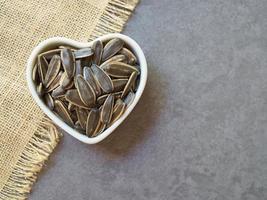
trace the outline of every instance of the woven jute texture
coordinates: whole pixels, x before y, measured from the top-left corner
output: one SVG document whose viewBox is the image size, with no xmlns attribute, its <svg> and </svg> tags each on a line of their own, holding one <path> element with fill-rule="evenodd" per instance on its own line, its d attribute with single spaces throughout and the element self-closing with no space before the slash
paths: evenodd
<svg viewBox="0 0 267 200">
<path fill-rule="evenodd" d="M 111 32 L 118 32 L 122 30 L 124 24 L 130 15 L 139 0 L 27 0 L 0 0 L 0 199 L 25 199 L 30 191 L 32 185 L 35 181 L 38 173 L 41 169 L 45 161 L 56 146 L 60 138 L 60 134 L 55 127 L 35 104 L 30 95 L 27 87 L 25 75 L 25 68 L 28 57 L 35 46 L 41 41 L 53 36 L 62 36 L 81 41 L 91 40 L 101 35 Z"/>
</svg>

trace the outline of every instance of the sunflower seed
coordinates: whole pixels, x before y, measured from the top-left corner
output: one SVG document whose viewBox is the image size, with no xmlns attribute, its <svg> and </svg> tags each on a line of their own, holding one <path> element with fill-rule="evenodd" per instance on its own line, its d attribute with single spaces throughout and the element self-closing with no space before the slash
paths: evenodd
<svg viewBox="0 0 267 200">
<path fill-rule="evenodd" d="M 36 89 L 37 93 L 40 97 L 43 96 L 44 92 L 43 84 L 41 83 L 40 82 Z"/>
<path fill-rule="evenodd" d="M 78 91 L 80 97 L 84 104 L 90 107 L 94 106 L 96 100 L 96 96 L 94 90 L 92 88 L 83 77 L 84 76 L 79 75 L 76 77 L 75 84 L 75 85 Z"/>
<path fill-rule="evenodd" d="M 82 128 L 79 123 L 79 121 L 76 121 L 74 127 L 76 130 L 83 134 L 85 134 L 85 130 L 83 129 Z"/>
<path fill-rule="evenodd" d="M 119 52 L 121 54 L 126 56 L 128 61 L 128 64 L 133 65 L 137 62 L 137 58 L 136 57 L 130 50 L 126 48 L 122 48 Z"/>
<path fill-rule="evenodd" d="M 72 82 L 72 78 L 69 78 L 66 72 L 66 70 L 62 75 L 60 81 L 60 86 L 65 89 L 69 86 L 70 86 Z"/>
<path fill-rule="evenodd" d="M 65 48 L 61 50 L 61 58 L 63 67 L 66 72 L 68 77 L 71 78 L 74 76 L 75 68 L 75 61 L 73 53 L 70 49 Z"/>
<path fill-rule="evenodd" d="M 81 60 L 76 60 L 75 63 L 76 66 L 74 67 L 76 67 L 75 72 L 75 76 L 80 75 L 82 75 L 82 70 L 83 72 L 81 64 Z"/>
<path fill-rule="evenodd" d="M 89 113 L 87 118 L 86 125 L 86 134 L 87 136 L 91 136 L 95 134 L 97 130 L 98 129 L 96 129 L 99 123 L 100 113 L 99 115 L 99 110 L 97 109 L 92 109 Z"/>
<path fill-rule="evenodd" d="M 61 49 L 53 49 L 55 50 L 50 50 L 40 54 L 39 56 L 42 57 L 40 56 L 46 57 L 44 58 L 48 61 L 51 60 L 53 56 L 57 54 L 58 55 L 60 55 Z"/>
<path fill-rule="evenodd" d="M 65 122 L 70 125 L 73 125 L 73 121 L 72 120 L 69 112 L 63 103 L 59 100 L 55 100 L 54 104 L 54 108 L 57 113 L 64 121 Z"/>
<path fill-rule="evenodd" d="M 37 64 L 35 64 L 32 70 L 32 79 L 34 83 L 35 81 L 35 83 L 39 81 L 38 68 Z"/>
<path fill-rule="evenodd" d="M 66 45 L 61 45 L 57 48 L 62 49 L 63 49 L 67 48 L 72 50 L 73 51 L 77 50 L 77 48 L 72 46 Z"/>
<path fill-rule="evenodd" d="M 130 91 L 126 97 L 124 99 L 124 103 L 125 103 L 128 108 L 133 101 L 135 97 L 135 94 L 134 93 Z"/>
<path fill-rule="evenodd" d="M 113 92 L 117 92 L 122 91 L 126 84 L 127 84 L 128 80 L 129 79 L 116 79 L 112 80 L 114 88 Z"/>
<path fill-rule="evenodd" d="M 139 73 L 137 69 L 134 67 L 130 65 L 120 62 L 119 62 L 114 61 L 107 64 L 103 67 L 103 70 L 109 74 L 111 76 L 120 78 L 121 77 L 126 77 L 130 76 L 133 72 L 137 72 Z"/>
<path fill-rule="evenodd" d="M 38 76 L 39 76 L 42 83 L 44 84 L 45 77 L 48 69 L 48 63 L 46 59 L 42 56 L 38 56 Z"/>
<path fill-rule="evenodd" d="M 60 80 L 63 73 L 63 71 L 60 71 L 56 77 L 50 85 L 46 90 L 47 93 L 50 92 L 56 88 L 60 85 Z"/>
<path fill-rule="evenodd" d="M 137 77 L 137 72 L 133 72 L 130 77 L 125 87 L 124 88 L 123 92 L 121 96 L 123 98 L 127 95 L 130 90 L 135 82 Z"/>
<path fill-rule="evenodd" d="M 48 66 L 48 68 L 47 72 L 45 76 L 44 83 L 44 84 L 47 89 L 56 77 L 58 74 L 60 70 L 61 63 L 60 58 L 58 55 L 54 55 L 51 60 Z"/>
<path fill-rule="evenodd" d="M 114 107 L 114 108 L 111 120 L 111 124 L 112 124 L 119 119 L 124 112 L 125 108 L 126 108 L 126 104 L 120 99 L 118 99 L 115 104 Z"/>
<path fill-rule="evenodd" d="M 84 67 L 83 70 L 83 74 L 84 78 L 93 89 L 95 92 L 96 96 L 99 96 L 101 93 L 101 89 L 97 82 L 96 81 L 92 71 L 89 67 Z"/>
<path fill-rule="evenodd" d="M 105 101 L 109 94 L 105 94 L 103 95 L 98 97 L 97 99 L 97 103 L 98 105 L 102 105 Z M 115 99 L 120 98 L 120 97 L 122 93 L 121 91 L 119 92 L 111 93 L 113 94 Z"/>
<path fill-rule="evenodd" d="M 99 65 L 100 65 L 101 60 L 103 51 L 103 45 L 101 41 L 99 40 L 98 40 L 94 42 L 92 48 L 94 52 L 93 61 L 94 64 Z"/>
<path fill-rule="evenodd" d="M 102 123 L 100 119 L 99 122 L 96 128 L 96 130 L 94 134 L 92 135 L 91 136 L 91 137 L 95 137 L 103 132 L 106 128 L 106 124 Z"/>
<path fill-rule="evenodd" d="M 54 109 L 54 101 L 50 94 L 48 93 L 44 95 L 44 101 L 47 106 L 52 110 Z"/>
<path fill-rule="evenodd" d="M 125 55 L 119 54 L 120 55 L 116 55 L 107 60 L 100 65 L 100 69 L 101 67 L 103 69 L 105 65 L 106 65 L 111 62 L 115 61 L 120 62 L 127 62 L 127 57 Z"/>
<path fill-rule="evenodd" d="M 57 87 L 57 88 L 53 90 L 51 95 L 52 95 L 53 98 L 57 98 L 62 97 L 64 96 L 66 91 L 65 90 L 65 89 L 60 86 Z"/>
<path fill-rule="evenodd" d="M 85 109 L 76 107 L 75 111 L 76 109 L 76 111 L 79 123 L 82 128 L 82 129 L 86 129 L 86 125 L 87 121 L 88 111 Z"/>
<path fill-rule="evenodd" d="M 108 124 L 110 121 L 112 116 L 113 110 L 114 99 L 114 95 L 110 94 L 105 101 L 103 105 L 103 109 L 102 107 L 100 118 L 103 123 Z"/>
<path fill-rule="evenodd" d="M 89 46 L 88 48 L 84 48 L 76 50 L 73 52 L 75 59 L 79 59 L 89 57 L 93 55 L 94 53 L 94 52 Z"/>
<path fill-rule="evenodd" d="M 93 64 L 91 67 L 91 68 L 93 72 L 97 82 L 104 92 L 109 93 L 113 91 L 113 84 L 111 79 L 102 69 L 97 66 L 98 65 Z"/>
<path fill-rule="evenodd" d="M 118 38 L 115 38 L 111 40 L 105 45 L 103 52 L 102 59 L 102 61 L 105 61 L 114 55 L 121 50 L 124 44 L 124 41 Z"/>
<path fill-rule="evenodd" d="M 77 90 L 78 89 L 71 89 L 67 91 L 65 95 L 66 100 L 73 104 L 74 105 L 75 105 L 82 108 L 88 109 L 88 106 L 84 104 L 80 98 L 79 94 Z"/>
</svg>

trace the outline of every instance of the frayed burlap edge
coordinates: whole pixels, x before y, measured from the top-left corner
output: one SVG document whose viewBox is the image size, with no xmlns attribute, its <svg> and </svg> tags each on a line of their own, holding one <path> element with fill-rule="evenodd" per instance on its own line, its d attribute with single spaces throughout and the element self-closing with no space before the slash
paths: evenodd
<svg viewBox="0 0 267 200">
<path fill-rule="evenodd" d="M 139 0 L 110 0 L 105 10 L 104 11 L 95 27 L 94 31 L 93 31 L 89 40 L 89 41 L 93 40 L 98 37 L 105 34 L 110 33 L 118 32 L 122 31 L 123 28 L 126 22 L 130 16 L 131 16 L 132 12 L 136 6 L 138 4 Z"/>
<path fill-rule="evenodd" d="M 26 199 L 31 190 L 32 186 L 37 179 L 37 175 L 41 170 L 45 162 L 58 144 L 59 140 L 62 135 L 58 131 L 54 124 L 50 120 L 45 117 L 43 121 L 39 125 L 35 133 L 26 146 L 13 170 L 7 182 L 3 188 L 0 192 L 0 200 L 12 199 L 21 200 Z M 107 6 L 101 16 L 93 31 L 89 40 L 92 40 L 104 34 L 109 33 L 120 32 L 137 4 L 140 0 L 110 0 Z"/>
<path fill-rule="evenodd" d="M 57 145 L 61 136 L 57 129 L 51 121 L 45 117 L 43 121 L 39 124 L 36 131 L 23 151 L 10 176 L 7 182 L 4 186 L 0 193 L 0 199 L 14 199 L 19 200 L 26 199 L 28 194 L 29 193 L 34 182 L 36 181 L 38 172 L 41 170 L 45 162 L 54 149 Z"/>
</svg>

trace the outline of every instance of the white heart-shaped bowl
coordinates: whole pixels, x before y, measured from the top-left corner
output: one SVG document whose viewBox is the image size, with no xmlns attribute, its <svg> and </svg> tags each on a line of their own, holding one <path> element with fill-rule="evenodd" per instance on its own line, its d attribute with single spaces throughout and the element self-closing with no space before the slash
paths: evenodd
<svg viewBox="0 0 267 200">
<path fill-rule="evenodd" d="M 78 42 L 67 38 L 61 37 L 54 37 L 46 40 L 37 45 L 33 50 L 27 62 L 26 75 L 28 87 L 33 98 L 38 105 L 51 120 L 59 127 L 71 135 L 78 140 L 88 144 L 94 144 L 100 142 L 113 132 L 126 118 L 131 112 L 136 105 L 140 98 L 144 90 L 146 84 L 147 78 L 147 64 L 146 59 L 142 50 L 138 44 L 134 40 L 127 36 L 122 34 L 108 34 L 97 38 L 104 42 L 109 40 L 113 38 L 119 38 L 123 40 L 129 48 L 133 51 L 137 58 L 140 66 L 141 71 L 140 76 L 140 83 L 136 92 L 135 97 L 133 101 L 123 114 L 113 125 L 108 128 L 102 133 L 96 137 L 90 138 L 80 133 L 68 125 L 58 117 L 46 106 L 42 100 L 38 95 L 36 91 L 36 87 L 32 79 L 32 73 L 33 67 L 36 62 L 38 54 L 48 50 L 53 49 L 60 45 L 67 45 L 79 48 L 90 47 L 94 41 L 86 43 Z"/>
</svg>

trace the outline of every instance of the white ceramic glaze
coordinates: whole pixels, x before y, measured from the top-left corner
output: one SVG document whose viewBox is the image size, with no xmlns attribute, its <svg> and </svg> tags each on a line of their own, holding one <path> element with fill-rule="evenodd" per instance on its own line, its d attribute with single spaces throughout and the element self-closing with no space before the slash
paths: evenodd
<svg viewBox="0 0 267 200">
<path fill-rule="evenodd" d="M 131 112 L 136 105 L 140 98 L 144 90 L 146 84 L 147 78 L 147 64 L 146 59 L 142 50 L 138 44 L 134 40 L 127 36 L 122 34 L 108 34 L 98 38 L 98 39 L 102 41 L 106 41 L 116 37 L 122 39 L 129 46 L 136 56 L 139 62 L 141 71 L 140 78 L 140 83 L 135 95 L 135 99 L 120 118 L 110 127 L 101 134 L 93 138 L 90 138 L 80 133 L 65 123 L 50 110 L 44 103 L 37 94 L 35 85 L 32 79 L 32 70 L 35 63 L 37 59 L 38 54 L 47 50 L 52 49 L 60 45 L 68 45 L 73 46 L 78 48 L 82 48 L 92 46 L 93 42 L 85 43 L 75 41 L 67 38 L 61 37 L 54 37 L 46 40 L 37 45 L 33 50 L 27 62 L 26 75 L 29 90 L 33 98 L 38 105 L 51 120 L 59 127 L 71 135 L 75 138 L 85 143 L 90 144 L 94 144 L 100 142 L 113 132 L 126 118 Z"/>
</svg>

